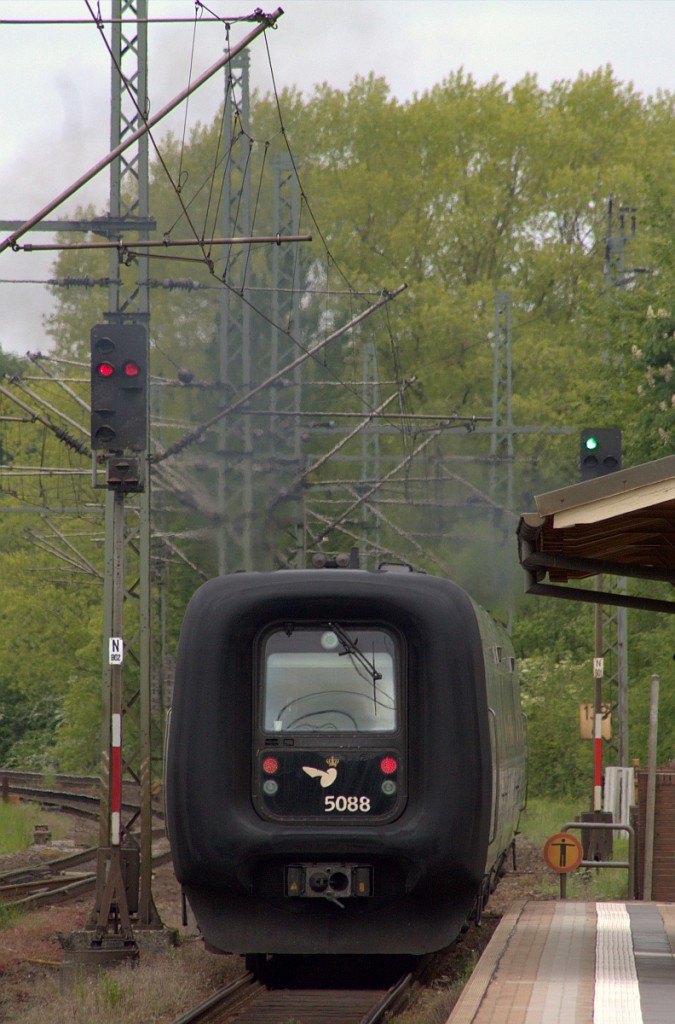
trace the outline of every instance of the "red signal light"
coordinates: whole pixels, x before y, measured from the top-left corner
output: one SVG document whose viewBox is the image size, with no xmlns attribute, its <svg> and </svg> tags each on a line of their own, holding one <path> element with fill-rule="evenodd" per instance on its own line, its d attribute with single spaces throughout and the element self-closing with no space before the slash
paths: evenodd
<svg viewBox="0 0 675 1024">
<path fill-rule="evenodd" d="M 273 757 L 268 757 L 263 760 L 262 767 L 264 773 L 269 775 L 273 775 L 278 771 L 279 767 L 279 763 L 277 759 Z"/>
<path fill-rule="evenodd" d="M 384 775 L 389 775 L 394 774 L 397 769 L 397 762 L 395 758 L 388 756 L 383 758 L 380 763 L 380 768 Z"/>
<path fill-rule="evenodd" d="M 96 369 L 96 373 L 99 377 L 110 378 L 115 375 L 116 371 L 115 365 L 111 361 L 104 360 L 97 364 Z M 140 376 L 141 372 L 141 367 L 135 360 L 127 360 L 122 367 L 122 372 L 125 377 L 130 378 L 134 378 Z"/>
<path fill-rule="evenodd" d="M 131 378 L 136 377 L 140 375 L 141 371 L 139 364 L 132 360 L 126 361 L 123 366 L 123 372 L 126 377 Z"/>
<path fill-rule="evenodd" d="M 124 452 L 147 450 L 148 440 L 147 407 L 148 363 L 148 333 L 145 324 L 126 322 L 94 325 L 91 331 L 91 416 L 90 433 L 92 450 Z M 110 475 L 107 486 L 112 487 Z"/>
</svg>

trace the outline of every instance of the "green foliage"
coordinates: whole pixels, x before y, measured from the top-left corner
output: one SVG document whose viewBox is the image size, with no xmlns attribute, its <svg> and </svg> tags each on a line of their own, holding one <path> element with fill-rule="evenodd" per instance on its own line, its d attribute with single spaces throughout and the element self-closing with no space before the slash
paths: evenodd
<svg viewBox="0 0 675 1024">
<path fill-rule="evenodd" d="M 4 638 L 3 657 L 0 662 L 0 764 L 38 770 L 56 767 L 54 743 L 70 684 L 78 672 L 87 674 L 97 692 L 100 687 L 100 655 L 93 657 L 91 644 L 94 631 L 100 632 L 99 596 L 86 587 L 77 588 L 51 581 L 51 559 L 39 555 L 34 549 L 25 548 L 2 556 L 3 584 L 0 590 L 0 629 Z"/>
<path fill-rule="evenodd" d="M 528 798 L 527 807 L 520 820 L 520 833 L 530 842 L 542 848 L 549 837 L 559 832 L 566 823 L 576 820 L 588 807 L 587 801 L 578 798 L 574 799 L 557 799 L 549 795 Z"/>
<path fill-rule="evenodd" d="M 100 673 L 93 672 L 93 667 L 100 662 L 100 640 L 98 636 L 89 646 L 87 659 L 92 668 L 89 673 L 70 677 L 61 705 L 59 719 L 54 739 L 54 756 L 61 771 L 68 772 L 95 772 L 99 764 L 100 756 L 102 704 Z"/>
<path fill-rule="evenodd" d="M 557 663 L 545 656 L 536 656 L 520 662 L 523 706 L 528 722 L 528 764 L 529 792 L 536 797 L 550 796 L 558 798 L 578 796 L 584 792 L 592 793 L 593 777 L 593 744 L 580 740 L 578 734 L 579 704 L 593 700 L 592 678 L 588 665 L 567 659 Z"/>
<path fill-rule="evenodd" d="M 575 659 L 580 653 L 580 645 L 591 645 L 593 637 L 593 609 L 587 604 L 574 602 L 525 598 L 521 600 L 513 634 L 513 639 L 517 656 L 521 658 L 536 657 L 548 658 L 554 663 Z"/>
<path fill-rule="evenodd" d="M 641 442 L 652 450 L 661 449 L 661 455 L 672 454 L 675 449 L 675 381 L 673 377 L 673 363 L 675 359 L 675 315 L 663 308 L 654 309 L 651 305 L 647 308 L 643 347 L 633 346 L 632 354 L 642 371 L 643 379 L 636 389 L 645 407 L 637 420 L 644 432 Z"/>
<path fill-rule="evenodd" d="M 21 911 L 14 907 L 8 907 L 0 904 L 0 931 L 12 928 L 17 924 L 21 917 Z"/>
<path fill-rule="evenodd" d="M 582 812 L 589 809 L 589 801 L 582 799 L 557 799 L 550 794 L 528 800 L 527 808 L 520 820 L 520 831 L 524 838 L 542 850 L 542 881 L 538 889 L 543 895 L 554 896 L 560 892 L 560 877 L 544 867 L 543 848 L 547 840 L 561 830 L 565 824 L 579 820 Z M 583 900 L 606 900 L 626 898 L 628 887 L 627 869 L 577 869 L 567 876 L 567 898 Z M 628 840 L 614 839 L 612 860 L 628 861 Z M 581 839 L 581 831 L 574 829 L 572 834 Z"/>
<path fill-rule="evenodd" d="M 109 974 L 105 974 L 101 980 L 98 989 L 102 1005 L 107 1008 L 109 1007 L 113 1009 L 122 1005 L 127 995 L 125 987 L 119 979 Z"/>
<path fill-rule="evenodd" d="M 591 605 L 555 600 L 535 599 L 524 604 L 517 618 L 514 639 L 517 653 L 521 658 L 521 680 L 524 708 L 528 717 L 529 785 L 533 796 L 579 797 L 585 795 L 589 804 L 592 792 L 593 766 L 592 742 L 579 739 L 579 703 L 593 703 L 594 612 Z M 629 757 L 646 765 L 648 744 L 650 684 L 652 672 L 661 676 L 658 740 L 658 763 L 669 762 L 675 747 L 675 695 L 665 681 L 670 678 L 675 650 L 675 624 L 668 615 L 631 611 L 629 617 L 628 663 Z M 617 719 L 615 706 L 613 714 L 613 740 L 603 744 L 603 764 L 617 764 Z M 616 706 L 618 696 L 606 681 L 616 670 L 615 662 L 607 657 L 603 699 Z M 632 584 L 632 592 L 640 593 L 646 586 Z M 659 597 L 651 584 L 650 596 Z M 671 596 L 664 587 L 664 598 Z"/>
<path fill-rule="evenodd" d="M 34 826 L 38 811 L 37 806 L 6 803 L 0 800 L 0 854 L 14 853 L 25 849 L 31 844 Z"/>
<path fill-rule="evenodd" d="M 481 86 L 462 69 L 420 96 L 401 104 L 381 78 L 357 78 L 345 92 L 323 85 L 306 97 L 293 89 L 252 99 L 250 134 L 235 141 L 251 180 L 253 233 L 275 233 L 274 165 L 291 151 L 301 186 L 297 231 L 311 231 L 315 242 L 294 247 L 292 269 L 300 291 L 300 320 L 272 333 L 277 300 L 269 294 L 276 248 L 210 247 L 152 257 L 152 345 L 154 445 L 160 451 L 238 399 L 276 367 L 270 350 L 285 343 L 293 356 L 351 319 L 380 292 L 407 283 L 406 293 L 303 367 L 303 408 L 322 414 L 306 423 L 300 452 L 284 466 L 268 446 L 271 421 L 260 413 L 295 385 L 289 378 L 250 407 L 249 448 L 212 430 L 156 471 L 155 524 L 175 547 L 154 549 L 163 587 L 162 632 L 173 649 L 185 603 L 201 576 L 216 572 L 216 531 L 238 537 L 243 527 L 239 488 L 228 481 L 223 526 L 219 474 L 225 448 L 236 480 L 243 461 L 254 459 L 253 526 L 256 567 L 285 564 L 279 552 L 295 544 L 296 524 L 305 519 L 306 534 L 319 536 L 347 501 L 363 493 L 357 469 L 337 472 L 333 461 L 297 484 L 298 468 L 336 443 L 321 427 L 328 413 L 362 413 L 365 345 L 376 349 L 378 376 L 393 382 L 415 377 L 370 462 L 373 474 L 403 459 L 428 439 L 428 423 L 403 432 L 407 413 L 477 417 L 478 428 L 493 414 L 495 291 L 508 291 L 513 309 L 513 423 L 531 429 L 514 437 L 513 507 L 507 509 L 501 462 L 495 466 L 489 433 L 445 430 L 405 469 L 397 491 L 385 492 L 377 510 L 380 551 L 454 578 L 491 609 L 503 610 L 518 583 L 513 518 L 532 506 L 532 495 L 577 480 L 577 430 L 586 425 L 621 426 L 626 466 L 672 452 L 673 247 L 672 223 L 675 195 L 671 167 L 675 128 L 672 96 L 642 97 L 604 68 L 545 89 L 530 75 L 510 89 L 496 79 Z M 47 524 L 38 512 L 93 503 L 88 478 L 3 476 L 2 504 L 31 511 L 7 516 L 0 543 L 0 626 L 9 640 L 0 668 L 0 761 L 92 769 L 97 759 L 100 674 L 101 570 L 100 520 L 68 521 L 92 569 L 70 586 L 42 551 Z M 588 607 L 529 598 L 519 603 L 514 630 L 530 724 L 531 792 L 578 795 L 591 788 L 592 746 L 577 740 L 578 702 L 591 700 L 591 613 Z M 151 206 L 160 237 L 205 239 L 222 233 L 218 174 L 231 158 L 222 149 L 222 110 L 211 125 L 198 125 L 184 143 L 171 135 L 161 143 L 163 163 L 152 167 Z M 631 616 L 631 753 L 644 758 L 649 674 L 667 669 L 673 627 Z M 58 356 L 87 365 L 90 327 L 105 316 L 106 292 L 98 288 L 55 289 L 58 304 L 47 325 Z M 0 464 L 82 469 L 86 461 L 43 423 L 3 423 Z M 246 284 L 250 370 L 220 353 L 220 322 Z M 104 279 L 110 271 L 106 255 L 72 250 L 58 256 L 58 277 Z M 623 238 L 621 260 L 607 243 L 609 197 L 638 210 L 638 233 Z M 359 509 L 316 544 L 345 550 L 374 532 Z M 68 397 L 57 383 L 43 383 L 42 396 L 81 422 L 86 380 Z M 672 751 L 675 709 L 664 691 L 660 752 Z M 6 387 L 21 389 L 27 363 L 1 357 Z M 362 436 L 339 451 L 363 467 Z M 117 266 L 125 288 L 136 280 L 137 267 Z M 0 414 L 17 413 L 9 398 L 0 394 Z M 136 684 L 132 667 L 124 670 L 129 688 Z M 228 337 L 230 355 L 241 339 Z"/>
<path fill-rule="evenodd" d="M 671 684 L 675 654 L 675 624 L 671 616 L 642 612 L 630 612 L 629 660 L 630 665 L 629 688 L 630 746 L 631 757 L 639 759 L 644 767 L 647 763 L 650 707 L 651 676 L 656 673 L 660 678 L 657 761 L 660 765 L 672 761 L 675 749 L 675 692 Z M 668 600 L 672 600 L 672 588 L 663 586 L 663 591 Z"/>
</svg>

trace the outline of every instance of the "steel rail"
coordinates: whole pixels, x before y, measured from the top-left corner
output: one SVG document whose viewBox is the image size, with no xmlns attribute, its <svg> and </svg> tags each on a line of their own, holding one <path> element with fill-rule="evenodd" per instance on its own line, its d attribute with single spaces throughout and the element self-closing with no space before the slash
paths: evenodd
<svg viewBox="0 0 675 1024">
<path fill-rule="evenodd" d="M 89 847 L 74 853 L 43 863 L 26 865 L 8 870 L 0 873 L 0 888 L 18 881 L 21 877 L 29 875 L 41 875 L 45 876 L 57 872 L 61 872 L 88 862 L 96 858 L 97 852 L 97 847 Z"/>
<path fill-rule="evenodd" d="M 88 817 L 97 817 L 99 812 L 100 797 L 94 794 L 67 792 L 45 788 L 19 785 L 12 785 L 9 790 L 21 799 L 39 801 L 43 804 L 54 806 L 72 813 Z M 125 811 L 133 811 L 138 810 L 138 804 L 127 801 L 122 804 Z"/>
<path fill-rule="evenodd" d="M 66 879 L 61 875 L 49 874 L 39 878 L 35 878 L 14 882 L 8 885 L 0 885 L 0 900 L 5 907 L 15 907 L 26 905 L 26 900 L 32 906 L 34 900 L 40 897 L 51 899 L 52 893 L 58 893 L 63 891 L 67 885 L 76 886 L 80 883 L 90 883 L 96 876 L 90 872 Z M 24 876 L 28 874 L 28 871 L 23 871 Z"/>
<path fill-rule="evenodd" d="M 69 901 L 94 892 L 96 888 L 96 874 L 92 873 L 64 885 L 44 891 L 37 892 L 19 899 L 2 903 L 3 909 L 12 908 L 20 910 L 31 910 Z M 152 859 L 152 865 L 153 869 L 163 865 L 171 859 L 171 853 L 167 851 L 156 855 Z"/>
<path fill-rule="evenodd" d="M 363 1018 L 360 1024 L 377 1024 L 385 1019 L 386 1014 L 396 1013 L 410 997 L 416 982 L 416 973 L 408 973 L 400 978 L 384 995 L 368 1014 Z"/>
<path fill-rule="evenodd" d="M 34 784 L 44 782 L 45 776 L 39 773 L 22 772 L 11 770 L 2 770 L 0 774 L 0 785 L 7 794 L 12 793 L 25 800 L 41 800 L 64 808 L 72 801 L 72 812 L 86 815 L 88 806 L 92 806 L 91 815 L 95 813 L 93 808 L 94 804 L 98 805 L 100 798 L 98 792 L 86 792 L 86 788 L 98 790 L 101 783 L 99 777 L 57 775 L 49 778 L 66 788 L 59 790 L 44 785 Z M 139 784 L 132 780 L 123 780 L 123 790 L 132 800 L 127 799 L 123 806 L 128 811 L 138 810 L 136 795 L 139 789 Z M 156 799 L 153 804 L 153 814 L 163 820 L 164 814 L 162 803 Z"/>
<path fill-rule="evenodd" d="M 227 1009 L 232 1009 L 243 1002 L 256 997 L 263 989 L 262 984 L 256 980 L 253 974 L 246 973 L 198 1004 L 186 1011 L 170 1024 L 202 1024 L 212 1018 L 216 1012 L 220 1014 Z"/>
<path fill-rule="evenodd" d="M 4 886 L 19 884 L 20 879 L 29 875 L 35 876 L 36 885 L 39 880 L 38 876 L 46 878 L 54 874 L 63 872 L 96 859 L 98 852 L 98 847 L 89 847 L 73 853 L 38 864 L 27 864 L 21 867 L 11 869 L 0 873 L 0 892 Z M 153 839 L 166 838 L 166 830 L 162 827 L 152 830 Z M 131 836 L 136 838 L 138 834 L 134 831 Z"/>
<path fill-rule="evenodd" d="M 245 974 L 176 1018 L 170 1024 L 224 1024 L 236 1008 L 236 1019 L 244 1022 L 300 1019 L 314 1021 L 328 1019 L 344 1024 L 381 1024 L 392 1012 L 396 1012 L 409 998 L 416 980 L 417 971 L 403 976 L 384 992 L 380 989 L 370 991 L 374 1003 L 364 1011 L 364 1003 L 368 998 L 368 990 L 359 989 L 287 989 L 282 978 L 269 987 L 256 980 L 253 974 Z M 244 1002 L 252 1002 L 252 1006 L 241 1011 Z M 283 996 L 283 1010 L 278 1004 Z"/>
<path fill-rule="evenodd" d="M 52 782 L 69 788 L 80 787 L 96 788 L 100 783 L 100 777 L 92 775 L 56 774 L 34 771 L 25 771 L 17 769 L 0 769 L 0 780 L 6 778 L 10 784 L 44 783 L 47 779 Z M 136 785 L 134 782 L 129 785 Z"/>
</svg>

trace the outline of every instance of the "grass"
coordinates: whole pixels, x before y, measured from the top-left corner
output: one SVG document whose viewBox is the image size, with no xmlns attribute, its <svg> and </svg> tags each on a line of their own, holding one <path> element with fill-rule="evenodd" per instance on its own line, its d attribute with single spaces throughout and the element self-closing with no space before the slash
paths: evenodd
<svg viewBox="0 0 675 1024">
<path fill-rule="evenodd" d="M 475 954 L 469 957 L 462 972 L 452 980 L 448 979 L 440 979 L 435 983 L 421 991 L 410 1008 L 392 1018 L 395 1024 L 445 1024 L 460 995 L 479 959 L 479 955 Z"/>
<path fill-rule="evenodd" d="M 45 1024 L 45 1005 L 49 1006 L 49 1021 L 67 1021 L 71 1024 L 120 1024 L 147 1024 L 151 1021 L 157 1024 L 173 1021 L 179 1013 L 203 999 L 206 991 L 214 991 L 241 973 L 241 962 L 234 958 L 205 957 L 184 957 L 175 949 L 165 956 L 144 955 L 138 967 L 123 966 L 76 980 L 69 991 L 62 991 L 58 971 L 41 975 L 39 1000 L 26 981 L 24 990 L 17 984 L 0 993 L 0 1020 L 21 1020 L 21 1024 Z M 19 1006 L 21 1016 L 13 1016 Z"/>
<path fill-rule="evenodd" d="M 21 913 L 18 909 L 11 907 L 7 907 L 0 903 L 0 932 L 4 930 L 8 930 L 14 927 L 21 917 Z"/>
<path fill-rule="evenodd" d="M 526 809 L 521 818 L 520 826 L 523 837 L 536 845 L 543 845 L 550 836 L 560 831 L 563 825 L 567 822 L 575 820 L 587 807 L 585 800 L 551 800 L 547 798 L 530 798 Z"/>
<path fill-rule="evenodd" d="M 33 840 L 33 831 L 38 815 L 38 808 L 33 805 L 26 805 L 0 802 L 0 854 L 6 854 L 18 852 L 30 846 Z"/>
<path fill-rule="evenodd" d="M 521 820 L 521 835 L 534 845 L 542 848 L 549 837 L 560 831 L 565 824 L 578 818 L 589 807 L 586 800 L 555 800 L 536 798 L 530 800 Z M 569 873 L 567 877 L 567 896 L 571 899 L 594 900 L 621 900 L 626 898 L 628 889 L 628 869 L 600 868 L 581 868 Z M 560 878 L 553 871 L 546 871 L 541 887 L 541 895 L 557 895 L 560 890 Z M 612 861 L 628 861 L 628 839 L 615 839 L 613 843 Z M 582 834 L 576 829 L 571 833 L 580 839 Z"/>
<path fill-rule="evenodd" d="M 21 1020 L 22 1024 L 44 1024 L 46 1004 L 50 1006 L 50 1019 L 67 1021 L 71 1024 L 117 1024 L 121 1019 L 127 1024 L 165 1023 L 175 1019 L 177 1013 L 203 998 L 205 991 L 214 989 L 232 979 L 242 968 L 236 958 L 204 957 L 197 943 L 171 951 L 167 958 L 144 956 L 136 969 L 121 967 L 110 973 L 77 981 L 70 992 L 61 992 L 58 971 L 40 972 L 39 999 L 33 992 L 34 981 L 8 983 L 0 994 L 0 1019 Z M 466 949 L 465 961 L 441 972 L 408 1010 L 396 1018 L 396 1024 L 444 1024 L 479 956 L 479 950 Z M 531 799 L 521 825 L 523 839 L 539 850 L 550 836 L 559 831 L 566 822 L 574 820 L 588 805 L 583 801 L 558 801 Z M 622 899 L 626 889 L 626 870 L 586 869 L 568 875 L 568 896 L 573 899 L 593 900 Z M 36 819 L 46 820 L 35 808 L 0 804 L 0 834 L 5 837 L 5 824 L 12 818 L 15 833 L 25 845 L 32 840 L 32 830 Z M 556 897 L 559 891 L 559 877 L 544 867 L 543 857 L 541 863 L 541 894 Z M 626 858 L 626 841 L 615 841 L 613 857 L 617 860 Z M 13 1015 L 20 1006 L 20 1016 Z"/>
<path fill-rule="evenodd" d="M 58 839 L 64 836 L 70 827 L 68 817 L 57 813 L 41 811 L 37 804 L 29 803 L 6 803 L 0 799 L 0 855 L 18 853 L 28 848 L 33 842 L 34 828 L 37 823 L 46 824 L 51 832 L 53 839 Z"/>
</svg>

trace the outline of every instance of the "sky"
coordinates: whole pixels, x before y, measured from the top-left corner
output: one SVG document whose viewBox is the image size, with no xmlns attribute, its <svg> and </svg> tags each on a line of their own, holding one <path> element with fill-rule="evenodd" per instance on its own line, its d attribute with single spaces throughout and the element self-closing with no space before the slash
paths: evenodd
<svg viewBox="0 0 675 1024">
<path fill-rule="evenodd" d="M 337 89 L 346 89 L 357 75 L 373 73 L 386 79 L 394 96 L 404 101 L 424 92 L 462 66 L 480 85 L 495 76 L 509 86 L 533 72 L 542 86 L 611 64 L 616 77 L 645 95 L 675 88 L 672 53 L 675 36 L 675 0 L 283 0 L 242 2 L 230 0 L 203 0 L 199 24 L 194 25 L 195 0 L 149 0 L 149 94 L 153 113 L 161 109 L 193 79 L 220 58 L 225 46 L 225 28 L 205 15 L 233 18 L 253 12 L 260 5 L 267 13 L 283 7 L 276 29 L 250 45 L 252 84 L 267 92 L 272 84 L 270 62 L 277 90 L 294 85 L 307 94 L 323 81 Z M 109 148 L 110 69 L 108 52 L 90 11 L 110 16 L 111 0 L 6 0 L 0 3 L 0 221 L 28 221 L 106 155 Z M 45 351 L 50 346 L 41 321 L 53 301 L 40 283 L 49 277 L 53 255 L 7 251 L 0 254 L 0 348 L 6 352 Z M 212 121 L 223 94 L 223 75 L 217 75 L 190 100 L 187 121 Z M 92 203 L 102 212 L 107 206 L 109 174 L 105 171 L 50 216 L 72 217 L 76 206 Z M 170 128 L 181 135 L 186 114 L 183 107 L 156 130 L 160 137 Z M 232 23 L 231 40 L 236 43 L 251 27 Z M 49 235 L 35 231 L 22 241 L 47 242 Z M 0 241 L 11 231 L 0 228 Z"/>
</svg>

